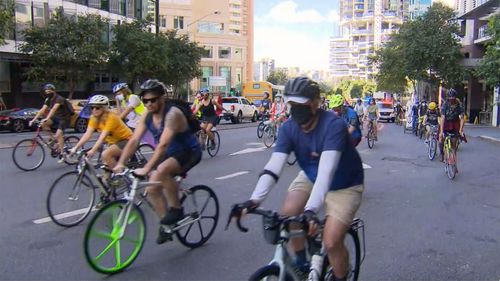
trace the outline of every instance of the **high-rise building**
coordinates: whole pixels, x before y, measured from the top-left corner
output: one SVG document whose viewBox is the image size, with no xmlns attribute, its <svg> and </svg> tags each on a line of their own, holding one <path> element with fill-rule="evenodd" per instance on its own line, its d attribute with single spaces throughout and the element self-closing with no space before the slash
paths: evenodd
<svg viewBox="0 0 500 281">
<path fill-rule="evenodd" d="M 228 93 L 231 87 L 241 92 L 242 83 L 253 80 L 253 0 L 161 0 L 160 5 L 160 32 L 169 29 L 177 29 L 180 34 L 187 34 L 191 40 L 204 47 L 206 51 L 201 62 L 202 77 L 191 82 L 191 88 L 196 89 L 211 87 L 209 83 L 211 77 L 224 77 L 226 81 L 226 86 L 212 87 L 212 90 Z"/>
<path fill-rule="evenodd" d="M 330 72 L 333 79 L 337 79 L 345 77 L 350 77 L 356 79 L 371 79 L 376 71 L 373 67 L 369 65 L 368 57 L 374 53 L 374 48 L 379 47 L 390 38 L 390 34 L 396 31 L 398 25 L 402 24 L 403 20 L 406 15 L 407 4 L 406 0 L 340 0 L 339 11 L 340 9 L 340 36 L 330 39 Z"/>
</svg>

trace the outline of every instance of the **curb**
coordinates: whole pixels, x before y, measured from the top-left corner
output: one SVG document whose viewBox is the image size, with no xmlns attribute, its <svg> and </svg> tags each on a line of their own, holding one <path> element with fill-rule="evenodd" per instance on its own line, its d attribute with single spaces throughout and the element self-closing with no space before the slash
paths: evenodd
<svg viewBox="0 0 500 281">
<path fill-rule="evenodd" d="M 479 136 L 479 138 L 493 142 L 500 144 L 500 139 L 495 138 L 487 136 Z"/>
</svg>

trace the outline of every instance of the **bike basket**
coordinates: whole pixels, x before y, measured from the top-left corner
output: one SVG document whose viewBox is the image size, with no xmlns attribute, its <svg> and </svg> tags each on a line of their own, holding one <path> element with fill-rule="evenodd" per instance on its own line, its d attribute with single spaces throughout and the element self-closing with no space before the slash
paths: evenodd
<svg viewBox="0 0 500 281">
<path fill-rule="evenodd" d="M 280 238 L 280 224 L 278 221 L 278 216 L 279 215 L 275 214 L 271 217 L 263 216 L 263 227 L 264 237 L 267 242 L 274 245 L 277 244 Z"/>
</svg>

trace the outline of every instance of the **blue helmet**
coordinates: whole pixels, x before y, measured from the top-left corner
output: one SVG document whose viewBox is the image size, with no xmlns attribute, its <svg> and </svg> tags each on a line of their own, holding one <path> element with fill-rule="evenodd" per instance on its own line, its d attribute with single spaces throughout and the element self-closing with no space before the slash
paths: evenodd
<svg viewBox="0 0 500 281">
<path fill-rule="evenodd" d="M 457 95 L 457 94 L 456 90 L 452 89 L 449 89 L 447 93 L 447 97 L 451 98 L 455 98 Z"/>
<path fill-rule="evenodd" d="M 128 85 L 125 83 L 118 83 L 114 85 L 112 90 L 115 95 L 118 91 L 119 91 L 123 89 L 128 88 Z"/>
<path fill-rule="evenodd" d="M 209 89 L 208 88 L 204 88 L 200 90 L 200 92 L 201 94 L 210 93 Z"/>
<path fill-rule="evenodd" d="M 44 84 L 42 87 L 42 88 L 44 91 L 47 90 L 51 90 L 55 91 L 56 89 L 56 88 L 53 84 L 47 83 L 48 84 Z"/>
</svg>

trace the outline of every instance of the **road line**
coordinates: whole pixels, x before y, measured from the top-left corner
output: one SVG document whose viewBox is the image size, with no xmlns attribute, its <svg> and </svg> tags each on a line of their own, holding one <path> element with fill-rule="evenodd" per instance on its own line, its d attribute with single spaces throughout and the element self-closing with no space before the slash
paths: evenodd
<svg viewBox="0 0 500 281">
<path fill-rule="evenodd" d="M 372 168 L 372 167 L 364 163 L 362 163 L 363 165 L 363 169 L 368 169 Z"/>
<path fill-rule="evenodd" d="M 481 134 L 480 138 L 492 141 L 499 143 L 500 143 L 500 139 L 495 138 L 487 136 L 482 136 Z"/>
<path fill-rule="evenodd" d="M 255 145 L 260 146 L 264 144 L 261 142 L 250 142 L 245 144 L 248 146 L 253 146 Z"/>
<path fill-rule="evenodd" d="M 223 180 L 239 176 L 246 174 L 250 173 L 248 172 L 250 171 L 240 171 L 242 172 L 238 172 L 224 176 L 215 178 L 215 179 L 219 180 Z"/>
<path fill-rule="evenodd" d="M 55 216 L 58 219 L 65 218 L 82 214 L 86 212 L 87 208 L 83 208 L 81 209 L 65 213 L 62 213 Z M 36 219 L 38 220 L 33 220 L 33 223 L 38 224 L 40 224 L 50 222 L 52 221 L 50 217 L 44 217 L 46 218 Z M 95 208 L 91 211 L 95 211 L 96 210 Z"/>
<path fill-rule="evenodd" d="M 233 156 L 243 154 L 258 152 L 266 150 L 266 149 L 265 145 L 264 147 L 252 148 L 247 148 L 237 152 L 228 155 Z"/>
</svg>

